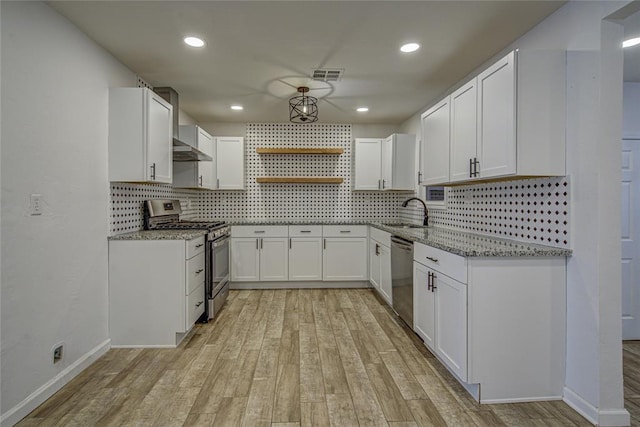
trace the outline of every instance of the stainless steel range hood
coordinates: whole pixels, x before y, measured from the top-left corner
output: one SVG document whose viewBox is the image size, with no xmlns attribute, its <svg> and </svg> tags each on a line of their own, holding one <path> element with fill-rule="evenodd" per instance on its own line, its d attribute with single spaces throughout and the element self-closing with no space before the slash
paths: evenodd
<svg viewBox="0 0 640 427">
<path fill-rule="evenodd" d="M 184 142 L 179 139 L 179 97 L 177 92 L 171 87 L 157 87 L 152 90 L 172 105 L 173 109 L 173 161 L 179 162 L 194 161 L 212 161 L 213 158 L 189 144 Z"/>
</svg>

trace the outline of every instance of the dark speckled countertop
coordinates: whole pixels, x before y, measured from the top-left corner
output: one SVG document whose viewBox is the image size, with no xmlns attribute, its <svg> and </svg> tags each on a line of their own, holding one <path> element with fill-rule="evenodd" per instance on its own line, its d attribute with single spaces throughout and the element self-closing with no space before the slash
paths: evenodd
<svg viewBox="0 0 640 427">
<path fill-rule="evenodd" d="M 401 225 L 399 221 L 379 220 L 260 220 L 254 221 L 228 220 L 228 225 L 369 225 L 411 241 L 417 242 L 465 257 L 544 257 L 569 256 L 573 253 L 570 249 L 566 249 L 499 238 L 437 227 L 419 228 L 399 228 L 392 225 Z M 161 231 L 140 231 L 111 236 L 109 240 L 187 240 L 206 235 L 203 230 L 163 230 Z"/>
</svg>

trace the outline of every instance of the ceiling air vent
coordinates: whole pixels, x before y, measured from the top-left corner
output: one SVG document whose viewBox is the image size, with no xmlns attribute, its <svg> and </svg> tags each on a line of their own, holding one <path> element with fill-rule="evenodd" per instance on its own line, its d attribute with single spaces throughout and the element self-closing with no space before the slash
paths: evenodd
<svg viewBox="0 0 640 427">
<path fill-rule="evenodd" d="M 312 79 L 315 80 L 328 82 L 335 81 L 341 81 L 344 71 L 344 69 L 328 69 L 314 69 L 312 72 Z"/>
</svg>

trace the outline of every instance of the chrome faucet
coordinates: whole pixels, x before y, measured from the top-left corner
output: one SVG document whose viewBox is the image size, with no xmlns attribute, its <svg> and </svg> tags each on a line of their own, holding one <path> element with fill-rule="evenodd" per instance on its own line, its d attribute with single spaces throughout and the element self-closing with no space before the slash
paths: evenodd
<svg viewBox="0 0 640 427">
<path fill-rule="evenodd" d="M 429 218 L 428 211 L 427 207 L 425 203 L 422 199 L 416 197 L 412 197 L 402 202 L 402 207 L 407 207 L 409 201 L 416 200 L 423 204 L 424 211 L 423 224 L 424 226 L 428 226 Z"/>
</svg>

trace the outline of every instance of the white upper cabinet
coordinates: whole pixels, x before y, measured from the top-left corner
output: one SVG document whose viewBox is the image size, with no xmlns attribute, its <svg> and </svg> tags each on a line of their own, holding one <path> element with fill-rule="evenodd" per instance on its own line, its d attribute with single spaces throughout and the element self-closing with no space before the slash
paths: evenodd
<svg viewBox="0 0 640 427">
<path fill-rule="evenodd" d="M 566 52 L 557 50 L 535 50 L 531 51 L 513 51 L 506 55 L 448 97 L 451 106 L 450 125 L 450 148 L 449 157 L 431 143 L 432 140 L 443 140 L 442 132 L 432 125 L 425 126 L 425 116 L 446 100 L 441 101 L 423 115 L 423 174 L 428 177 L 423 184 L 432 185 L 477 181 L 489 181 L 510 177 L 565 176 L 565 118 Z M 442 163 L 450 164 L 450 174 L 446 179 L 442 171 Z"/>
<path fill-rule="evenodd" d="M 473 178 L 476 174 L 474 169 L 478 162 L 477 145 L 477 92 L 476 79 L 474 79 L 455 91 L 450 97 L 451 101 L 451 119 L 450 126 L 451 130 L 450 151 L 450 182 L 456 182 Z"/>
<path fill-rule="evenodd" d="M 449 180 L 449 160 L 450 138 L 450 98 L 447 97 L 422 114 L 421 119 L 423 140 L 422 142 L 421 169 L 423 176 L 422 185 L 429 185 L 440 184 Z"/>
<path fill-rule="evenodd" d="M 194 125 L 181 125 L 179 135 L 180 140 L 191 145 L 214 159 L 213 161 L 204 161 L 174 162 L 173 169 L 173 188 L 182 188 L 216 189 L 215 168 L 214 144 L 212 136 L 198 126 Z"/>
<path fill-rule="evenodd" d="M 355 163 L 354 186 L 354 190 L 378 190 L 382 189 L 381 182 L 382 139 L 372 138 L 357 138 L 355 141 Z"/>
<path fill-rule="evenodd" d="M 478 76 L 478 151 L 481 161 L 474 175 L 483 178 L 516 174 L 516 140 L 515 123 L 517 110 L 516 97 L 515 52 L 512 52 L 494 64 Z"/>
<path fill-rule="evenodd" d="M 415 135 L 407 134 L 394 134 L 385 139 L 357 138 L 355 145 L 355 159 L 354 190 L 413 190 L 415 186 Z"/>
<path fill-rule="evenodd" d="M 215 137 L 214 141 L 216 150 L 215 157 L 217 177 L 216 178 L 216 188 L 223 190 L 245 190 L 245 184 L 244 144 L 244 137 Z"/>
<path fill-rule="evenodd" d="M 172 106 L 157 94 L 146 88 L 110 88 L 109 96 L 109 181 L 172 183 L 172 157 L 173 143 Z"/>
</svg>

